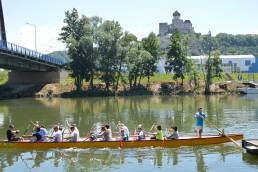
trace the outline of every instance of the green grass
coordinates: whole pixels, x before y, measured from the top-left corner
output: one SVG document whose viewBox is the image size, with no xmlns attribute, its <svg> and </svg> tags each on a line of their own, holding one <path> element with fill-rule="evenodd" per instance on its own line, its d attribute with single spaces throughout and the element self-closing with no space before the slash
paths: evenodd
<svg viewBox="0 0 258 172">
<path fill-rule="evenodd" d="M 173 74 L 156 74 L 150 78 L 150 84 L 168 82 L 175 82 L 175 80 L 173 80 Z M 242 81 L 247 80 L 251 81 L 256 80 L 258 80 L 258 73 L 250 74 L 246 73 L 242 73 Z M 227 78 L 225 77 L 221 77 L 223 78 L 214 78 L 215 83 L 216 82 L 220 82 L 227 81 Z M 236 81 L 238 81 L 238 73 L 230 73 L 229 75 Z M 148 84 L 148 80 L 147 77 L 145 77 L 141 79 L 141 84 Z M 94 84 L 98 84 L 103 82 L 100 79 L 96 78 L 94 78 Z M 127 84 L 129 83 L 128 80 L 128 75 L 126 74 L 124 74 L 123 77 Z M 73 83 L 74 81 L 73 79 L 69 77 L 65 83 Z M 184 82 L 188 82 L 189 81 L 189 77 L 187 74 L 186 77 L 184 80 Z M 199 77 L 200 77 L 200 80 L 203 80 L 203 74 L 201 73 Z M 181 82 L 180 78 L 178 81 L 179 82 Z M 120 82 L 121 84 L 121 80 L 120 78 Z M 138 83 L 139 79 L 137 82 Z"/>
<path fill-rule="evenodd" d="M 8 71 L 0 71 L 0 85 L 1 85 L 5 84 L 8 80 Z"/>
</svg>

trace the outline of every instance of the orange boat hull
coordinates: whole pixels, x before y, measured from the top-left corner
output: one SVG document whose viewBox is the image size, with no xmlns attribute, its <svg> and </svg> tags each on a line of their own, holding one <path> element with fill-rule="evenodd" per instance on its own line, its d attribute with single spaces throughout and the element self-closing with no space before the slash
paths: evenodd
<svg viewBox="0 0 258 172">
<path fill-rule="evenodd" d="M 190 146 L 205 145 L 212 144 L 216 144 L 230 142 L 232 141 L 228 138 L 230 137 L 234 140 L 239 140 L 243 139 L 243 134 L 228 134 L 227 137 L 222 137 L 213 135 L 203 136 L 202 138 L 188 137 L 183 137 L 177 140 L 151 140 L 139 141 L 135 140 L 123 141 L 89 141 L 67 142 L 59 142 L 61 143 L 53 142 L 42 142 L 38 143 L 32 142 L 27 142 L 23 141 L 19 142 L 8 142 L 4 141 L 0 142 L 0 148 L 31 148 L 36 149 L 43 148 L 41 149 L 48 148 L 69 148 L 73 147 L 80 148 L 116 148 L 120 147 L 124 148 L 128 148 L 151 147 L 169 147 Z"/>
</svg>

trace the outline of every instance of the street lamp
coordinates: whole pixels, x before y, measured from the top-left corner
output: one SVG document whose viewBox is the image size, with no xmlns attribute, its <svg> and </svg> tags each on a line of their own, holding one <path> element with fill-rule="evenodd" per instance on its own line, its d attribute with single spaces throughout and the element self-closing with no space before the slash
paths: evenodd
<svg viewBox="0 0 258 172">
<path fill-rule="evenodd" d="M 37 51 L 37 47 L 36 34 L 36 25 L 35 24 L 27 23 L 26 24 L 34 26 L 35 32 L 35 51 Z"/>
</svg>

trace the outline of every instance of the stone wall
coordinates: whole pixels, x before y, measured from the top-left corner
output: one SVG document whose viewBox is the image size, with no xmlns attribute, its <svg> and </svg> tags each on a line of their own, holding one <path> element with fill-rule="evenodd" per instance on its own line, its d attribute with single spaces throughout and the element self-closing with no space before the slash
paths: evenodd
<svg viewBox="0 0 258 172">
<path fill-rule="evenodd" d="M 44 84 L 55 83 L 59 83 L 63 81 L 67 78 L 68 74 L 68 72 L 66 71 L 48 72 L 24 72 L 16 71 L 12 71 L 8 73 L 8 80 L 7 84 Z"/>
</svg>

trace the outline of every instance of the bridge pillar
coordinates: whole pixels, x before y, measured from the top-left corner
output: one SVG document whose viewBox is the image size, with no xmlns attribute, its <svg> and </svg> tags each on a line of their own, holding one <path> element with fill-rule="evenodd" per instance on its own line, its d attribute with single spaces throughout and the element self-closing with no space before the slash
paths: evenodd
<svg viewBox="0 0 258 172">
<path fill-rule="evenodd" d="M 68 71 L 66 71 L 62 70 L 64 71 L 46 72 L 26 72 L 16 71 L 12 71 L 8 73 L 8 80 L 7 84 L 34 84 L 36 85 L 54 83 L 59 83 L 63 81 L 67 78 L 68 74 Z"/>
</svg>

